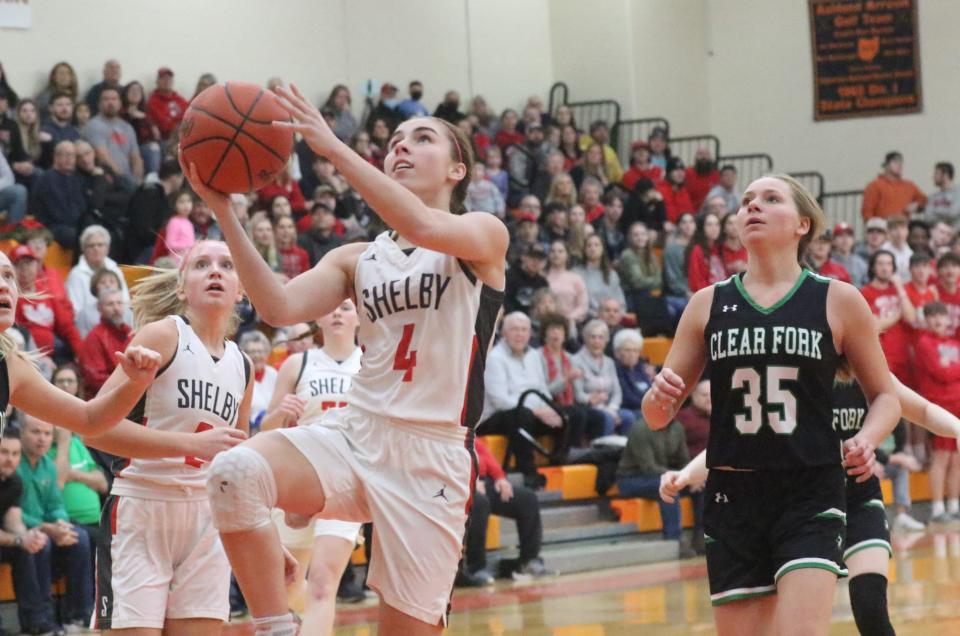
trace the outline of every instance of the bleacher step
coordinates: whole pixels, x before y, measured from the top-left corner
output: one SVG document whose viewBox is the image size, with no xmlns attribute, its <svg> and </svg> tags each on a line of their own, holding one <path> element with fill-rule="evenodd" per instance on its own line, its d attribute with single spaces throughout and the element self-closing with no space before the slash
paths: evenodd
<svg viewBox="0 0 960 636">
<path fill-rule="evenodd" d="M 637 538 L 594 541 L 586 541 L 570 544 L 547 546 L 541 552 L 541 556 L 547 569 L 564 574 L 592 571 L 673 560 L 677 559 L 679 547 L 678 542 Z M 488 555 L 488 565 L 495 568 L 496 562 L 503 558 L 516 558 L 516 550 L 502 550 Z"/>
<path fill-rule="evenodd" d="M 638 535 L 638 530 L 636 524 L 630 523 L 604 522 L 594 522 L 589 524 L 552 528 L 545 527 L 543 531 L 543 545 L 570 542 L 581 542 L 599 539 L 612 539 Z M 509 519 L 501 519 L 500 546 L 516 546 L 519 542 L 515 523 Z"/>
<path fill-rule="evenodd" d="M 557 528 L 591 524 L 601 520 L 600 510 L 595 502 L 587 505 L 566 505 L 541 509 L 541 518 L 544 528 Z"/>
</svg>

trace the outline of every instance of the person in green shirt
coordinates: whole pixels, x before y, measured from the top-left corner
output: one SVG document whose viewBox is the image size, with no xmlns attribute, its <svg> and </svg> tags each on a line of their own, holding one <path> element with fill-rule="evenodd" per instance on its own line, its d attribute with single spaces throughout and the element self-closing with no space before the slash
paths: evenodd
<svg viewBox="0 0 960 636">
<path fill-rule="evenodd" d="M 47 454 L 48 458 L 54 461 L 56 467 L 59 485 L 62 489 L 64 506 L 70 521 L 84 528 L 96 544 L 98 540 L 101 505 L 100 495 L 108 492 L 108 481 L 103 471 L 94 459 L 88 448 L 84 445 L 80 436 L 66 429 L 56 428 L 55 443 Z"/>
<path fill-rule="evenodd" d="M 23 487 L 20 503 L 24 524 L 29 529 L 37 528 L 49 538 L 54 547 L 49 559 L 36 559 L 38 582 L 52 608 L 51 583 L 55 572 L 66 576 L 67 584 L 64 615 L 66 624 L 84 626 L 91 615 L 93 607 L 92 566 L 89 536 L 84 528 L 70 523 L 58 482 L 55 464 L 47 455 L 52 445 L 54 425 L 25 414 L 21 434 L 23 455 L 17 468 Z"/>
</svg>

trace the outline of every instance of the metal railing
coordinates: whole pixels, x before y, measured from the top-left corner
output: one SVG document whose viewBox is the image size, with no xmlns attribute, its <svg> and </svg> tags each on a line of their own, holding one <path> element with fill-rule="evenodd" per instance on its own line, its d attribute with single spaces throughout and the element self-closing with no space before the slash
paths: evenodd
<svg viewBox="0 0 960 636">
<path fill-rule="evenodd" d="M 664 117 L 649 117 L 635 119 L 621 120 L 611 131 L 611 143 L 617 151 L 620 159 L 625 168 L 630 164 L 631 145 L 634 141 L 641 140 L 646 141 L 654 128 L 660 127 L 665 129 L 669 139 L 669 123 Z"/>
<path fill-rule="evenodd" d="M 556 107 L 562 104 L 567 104 L 569 97 L 569 87 L 563 82 L 556 82 L 551 87 L 549 91 L 548 106 L 548 110 L 551 115 L 555 112 Z"/>
<path fill-rule="evenodd" d="M 576 101 L 569 101 L 570 92 L 569 88 L 564 82 L 557 82 L 550 88 L 548 107 L 550 114 L 553 114 L 559 105 L 564 104 L 570 108 L 574 122 L 579 130 L 587 132 L 591 123 L 598 120 L 604 120 L 612 132 L 620 122 L 621 106 L 616 100 L 609 99 Z"/>
<path fill-rule="evenodd" d="M 822 199 L 825 188 L 825 181 L 823 175 L 816 171 L 800 171 L 788 173 L 803 185 L 814 197 L 817 201 L 822 203 Z"/>
<path fill-rule="evenodd" d="M 714 159 L 720 156 L 720 142 L 719 138 L 713 135 L 706 134 L 702 135 L 694 135 L 669 138 L 669 145 L 672 156 L 680 158 L 689 166 L 693 165 L 697 150 L 704 148 L 708 149 Z"/>
<path fill-rule="evenodd" d="M 752 153 L 750 154 L 745 154 L 722 156 L 718 157 L 718 165 L 732 164 L 737 169 L 738 177 L 738 183 L 742 186 L 749 183 L 765 174 L 770 173 L 773 169 L 773 160 L 770 155 L 763 153 Z"/>
<path fill-rule="evenodd" d="M 842 222 L 848 223 L 854 228 L 855 236 L 863 236 L 863 222 L 861 214 L 863 195 L 863 190 L 852 190 L 848 191 L 826 192 L 821 195 L 821 204 L 830 225 Z"/>
</svg>

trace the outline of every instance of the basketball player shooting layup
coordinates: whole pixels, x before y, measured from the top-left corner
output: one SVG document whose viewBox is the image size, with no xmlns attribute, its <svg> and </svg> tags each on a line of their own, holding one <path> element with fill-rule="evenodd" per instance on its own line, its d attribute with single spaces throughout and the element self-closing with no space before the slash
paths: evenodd
<svg viewBox="0 0 960 636">
<path fill-rule="evenodd" d="M 295 89 L 277 89 L 293 121 L 273 124 L 301 134 L 314 152 L 327 158 L 396 234 L 380 234 L 373 243 L 351 244 L 332 250 L 313 269 L 282 285 L 257 252 L 230 208 L 228 198 L 204 186 L 192 164 L 188 173 L 195 191 L 213 208 L 236 262 L 242 283 L 266 322 L 284 326 L 330 313 L 345 298 L 352 298 L 360 311 L 359 339 L 365 348 L 363 366 L 347 395 L 348 407 L 328 410 L 318 425 L 265 432 L 214 459 L 208 484 L 215 523 L 260 635 L 294 635 L 298 628 L 289 612 L 283 578 L 284 558 L 270 511 L 274 505 L 297 515 L 375 523 L 377 537 L 368 582 L 381 595 L 380 633 L 411 636 L 440 633 L 444 627 L 474 481 L 473 429 L 482 408 L 484 362 L 502 300 L 508 233 L 502 222 L 489 213 L 466 213 L 463 204 L 473 159 L 469 140 L 455 127 L 437 118 L 418 118 L 401 123 L 392 137 L 382 173 L 336 138 L 318 110 Z"/>
</svg>

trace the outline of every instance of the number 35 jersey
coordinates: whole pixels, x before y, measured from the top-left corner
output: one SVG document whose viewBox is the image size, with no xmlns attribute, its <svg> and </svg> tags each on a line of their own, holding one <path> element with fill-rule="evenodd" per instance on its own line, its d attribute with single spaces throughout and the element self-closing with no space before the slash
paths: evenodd
<svg viewBox="0 0 960 636">
<path fill-rule="evenodd" d="M 239 411 L 251 373 L 249 364 L 234 342 L 226 340 L 223 356 L 217 359 L 212 356 L 188 323 L 181 316 L 168 316 L 177 324 L 178 342 L 174 356 L 158 374 L 129 418 L 149 428 L 170 432 L 193 433 L 218 427 L 237 427 Z M 208 463 L 195 457 L 180 456 L 160 459 L 120 459 L 115 466 L 115 477 L 112 494 L 171 501 L 202 500 L 207 498 L 206 489 Z"/>
<path fill-rule="evenodd" d="M 359 257 L 355 275 L 355 292 L 360 319 L 359 340 L 364 350 L 361 369 L 354 378 L 346 399 L 350 405 L 389 418 L 441 425 L 457 424 L 472 428 L 478 421 L 484 402 L 483 377 L 486 357 L 504 294 L 484 285 L 466 264 L 452 256 L 418 247 L 402 251 L 388 233 L 381 233 Z"/>
<path fill-rule="evenodd" d="M 783 470 L 839 464 L 841 460 L 840 440 L 833 427 L 832 389 L 839 358 L 827 318 L 827 297 L 830 281 L 804 269 L 794 286 L 776 305 L 765 308 L 756 303 L 744 288 L 740 274 L 714 286 L 714 297 L 704 335 L 711 386 L 712 411 L 707 453 L 708 467 L 727 466 L 746 469 Z"/>
</svg>

